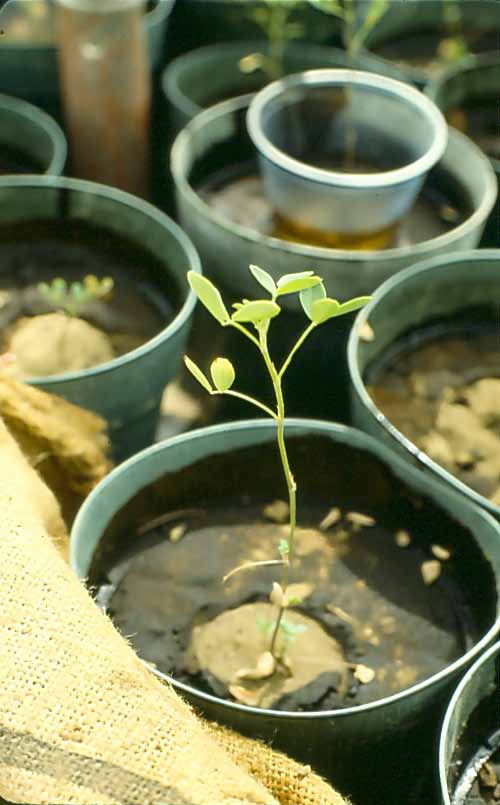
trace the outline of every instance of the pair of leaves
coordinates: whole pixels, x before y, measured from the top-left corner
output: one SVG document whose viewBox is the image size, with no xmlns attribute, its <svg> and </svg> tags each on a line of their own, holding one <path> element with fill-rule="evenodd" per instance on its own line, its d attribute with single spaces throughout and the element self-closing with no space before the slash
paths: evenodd
<svg viewBox="0 0 500 805">
<path fill-rule="evenodd" d="M 297 292 L 320 285 L 322 282 L 321 278 L 315 275 L 313 271 L 307 271 L 288 274 L 282 276 L 276 283 L 270 274 L 259 267 L 255 265 L 250 265 L 249 270 L 260 285 L 270 294 L 273 299 L 277 297 Z"/>
<path fill-rule="evenodd" d="M 228 326 L 232 321 L 236 323 L 252 323 L 257 324 L 277 316 L 281 311 L 280 307 L 272 300 L 260 300 L 250 301 L 246 300 L 242 303 L 237 303 L 235 312 L 230 316 L 219 291 L 208 278 L 190 270 L 187 276 L 190 286 L 200 301 L 216 320 L 223 326 Z"/>
<path fill-rule="evenodd" d="M 228 359 L 220 357 L 216 358 L 212 363 L 210 369 L 211 376 L 215 389 L 211 385 L 209 380 L 203 372 L 188 356 L 184 356 L 184 361 L 187 368 L 204 389 L 211 394 L 218 392 L 222 393 L 229 390 L 233 384 L 235 379 L 235 371 L 233 365 Z"/>
<path fill-rule="evenodd" d="M 313 324 L 319 325 L 333 318 L 353 312 L 363 307 L 370 300 L 370 296 L 363 296 L 354 298 L 342 304 L 335 299 L 327 298 L 323 284 L 310 288 L 306 289 L 300 293 L 300 300 L 304 311 Z"/>
</svg>

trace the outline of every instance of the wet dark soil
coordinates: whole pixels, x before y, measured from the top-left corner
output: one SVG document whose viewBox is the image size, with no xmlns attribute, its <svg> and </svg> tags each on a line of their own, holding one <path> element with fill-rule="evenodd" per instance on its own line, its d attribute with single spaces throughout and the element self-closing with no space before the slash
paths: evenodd
<svg viewBox="0 0 500 805">
<path fill-rule="evenodd" d="M 495 684 L 497 680 L 492 680 L 491 686 L 486 685 L 478 692 L 482 698 L 466 724 L 464 733 L 456 747 L 450 770 L 451 788 L 453 792 L 452 805 L 497 805 L 500 801 L 500 724 L 498 716 L 498 690 Z"/>
<path fill-rule="evenodd" d="M 314 461 L 314 480 L 319 488 L 314 496 L 308 482 L 299 498 L 297 557 L 292 582 L 310 584 L 310 592 L 294 611 L 317 622 L 341 647 L 346 671 L 320 673 L 311 683 L 291 693 L 276 694 L 272 707 L 286 710 L 327 710 L 370 702 L 403 690 L 439 671 L 463 653 L 477 639 L 477 622 L 468 605 L 469 593 L 462 585 L 463 548 L 455 542 L 461 526 L 446 524 L 444 517 L 411 496 L 397 483 L 392 485 L 383 479 L 373 460 L 364 461 L 356 450 L 331 465 L 324 454 L 345 454 L 346 448 L 331 448 L 319 439 L 290 439 L 292 461 L 303 466 L 297 474 L 299 489 L 305 466 Z M 279 578 L 279 567 L 263 567 L 239 573 L 223 584 L 222 577 L 241 562 L 277 558 L 277 543 L 286 536 L 285 524 L 271 523 L 262 512 L 282 484 L 273 444 L 222 457 L 212 456 L 173 477 L 166 477 L 136 496 L 116 517 L 105 537 L 90 579 L 98 589 L 98 599 L 141 657 L 180 681 L 223 698 L 231 698 L 228 679 L 219 679 L 203 666 L 194 670 L 189 657 L 194 628 L 213 623 L 221 613 L 255 602 L 267 602 L 273 582 Z M 341 518 L 330 527 L 319 526 L 333 506 L 340 506 Z M 363 462 L 370 475 L 370 487 L 361 491 Z M 358 678 L 360 665 L 374 673 L 365 684 Z M 251 466 L 257 471 L 248 486 L 244 481 Z M 238 490 L 232 498 L 223 497 L 223 487 Z M 154 518 L 166 515 L 166 523 L 155 527 Z M 337 466 L 343 467 L 344 478 L 337 477 Z M 352 513 L 364 515 L 361 526 Z"/>
<path fill-rule="evenodd" d="M 41 164 L 28 154 L 23 151 L 2 144 L 0 150 L 0 175 L 19 174 L 37 174 L 43 172 L 43 168 Z"/>
<path fill-rule="evenodd" d="M 498 95 L 479 97 L 475 98 L 466 103 L 448 110 L 446 116 L 448 123 L 469 136 L 489 157 L 500 160 L 500 140 Z"/>
<path fill-rule="evenodd" d="M 401 351 L 370 379 L 370 393 L 376 404 L 393 425 L 432 458 L 470 487 L 496 504 L 500 506 L 500 354 L 497 332 L 487 331 L 444 336 L 438 340 Z"/>
<path fill-rule="evenodd" d="M 128 240 L 103 229 L 79 220 L 43 220 L 0 227 L 0 332 L 2 336 L 0 352 L 9 348 L 9 337 L 20 321 L 36 317 L 43 321 L 42 316 L 57 310 L 38 290 L 38 284 L 61 276 L 69 283 L 82 281 L 86 275 L 94 275 L 101 279 L 107 275 L 114 279 L 114 287 L 109 299 L 95 300 L 83 304 L 77 315 L 110 338 L 113 358 L 126 353 L 144 343 L 159 332 L 173 316 L 179 302 L 179 291 L 167 277 L 162 265 L 152 254 Z M 47 344 L 47 350 L 53 349 L 53 345 Z"/>
</svg>

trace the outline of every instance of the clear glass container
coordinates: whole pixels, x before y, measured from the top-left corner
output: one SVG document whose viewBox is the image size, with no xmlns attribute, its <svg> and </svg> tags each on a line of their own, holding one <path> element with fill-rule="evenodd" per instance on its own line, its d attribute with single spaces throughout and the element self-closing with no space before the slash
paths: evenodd
<svg viewBox="0 0 500 805">
<path fill-rule="evenodd" d="M 58 43 L 62 96 L 70 144 L 72 174 L 80 178 L 92 180 L 117 187 L 143 197 L 148 195 L 150 179 L 150 131 L 151 79 L 149 61 L 143 26 L 144 0 L 56 0 Z"/>
</svg>

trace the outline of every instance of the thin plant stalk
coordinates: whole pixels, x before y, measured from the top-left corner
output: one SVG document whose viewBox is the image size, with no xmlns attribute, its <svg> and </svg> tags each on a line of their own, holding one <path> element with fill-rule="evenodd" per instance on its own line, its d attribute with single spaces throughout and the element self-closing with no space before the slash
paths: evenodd
<svg viewBox="0 0 500 805">
<path fill-rule="evenodd" d="M 236 376 L 235 370 L 229 359 L 218 357 L 212 363 L 210 369 L 212 383 L 199 367 L 185 355 L 186 367 L 209 394 L 231 395 L 252 404 L 275 420 L 277 443 L 288 494 L 289 521 L 288 526 L 288 540 L 281 540 L 278 548 L 280 559 L 267 560 L 255 562 L 245 562 L 226 574 L 225 581 L 240 572 L 253 568 L 272 565 L 282 565 L 281 584 L 274 584 L 270 600 L 279 608 L 272 630 L 269 649 L 277 668 L 280 658 L 276 644 L 281 628 L 285 628 L 284 615 L 286 608 L 298 604 L 298 600 L 289 600 L 288 591 L 294 558 L 296 523 L 296 483 L 290 466 L 285 437 L 285 403 L 282 384 L 283 378 L 293 358 L 315 328 L 332 318 L 358 309 L 366 304 L 368 297 L 359 297 L 342 303 L 327 297 L 322 280 L 311 271 L 285 275 L 275 282 L 272 276 L 257 266 L 249 266 L 255 280 L 270 294 L 271 299 L 247 300 L 234 304 L 235 312 L 231 315 L 226 308 L 219 291 L 208 278 L 192 272 L 188 272 L 188 281 L 199 299 L 221 326 L 234 328 L 251 341 L 260 352 L 271 380 L 276 401 L 276 411 L 246 394 L 231 389 Z M 271 357 L 268 344 L 268 333 L 271 320 L 282 312 L 278 302 L 281 296 L 295 293 L 300 294 L 300 301 L 309 322 L 278 370 Z M 257 335 L 250 331 L 245 324 L 253 325 Z"/>
</svg>

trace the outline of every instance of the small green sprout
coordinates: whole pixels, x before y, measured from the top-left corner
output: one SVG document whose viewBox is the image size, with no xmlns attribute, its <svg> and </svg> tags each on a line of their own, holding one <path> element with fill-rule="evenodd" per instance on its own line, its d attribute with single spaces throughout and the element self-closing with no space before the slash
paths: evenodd
<svg viewBox="0 0 500 805">
<path fill-rule="evenodd" d="M 261 69 L 273 80 L 280 78 L 284 71 L 284 56 L 286 48 L 288 42 L 303 35 L 305 30 L 302 24 L 291 19 L 297 8 L 304 4 L 299 0 L 264 0 L 256 6 L 255 4 L 249 4 L 247 0 L 239 0 L 251 8 L 245 8 L 245 16 L 260 28 L 268 41 L 268 53 L 254 52 L 245 56 L 240 60 L 239 65 L 241 72 L 249 74 Z"/>
<path fill-rule="evenodd" d="M 49 304 L 70 316 L 77 316 L 82 306 L 92 300 L 107 298 L 113 290 L 114 282 L 110 276 L 99 279 L 93 275 L 86 275 L 82 282 L 74 282 L 69 284 L 62 278 L 54 278 L 50 284 L 45 282 L 39 283 L 38 288 L 39 293 Z"/>
<path fill-rule="evenodd" d="M 371 297 L 361 296 L 342 303 L 327 296 L 322 279 L 312 271 L 284 275 L 275 282 L 271 274 L 252 264 L 249 269 L 253 277 L 269 295 L 270 299 L 244 300 L 233 305 L 234 312 L 228 312 L 219 291 L 208 278 L 192 271 L 188 272 L 188 282 L 200 301 L 221 326 L 236 329 L 257 347 L 271 380 L 276 400 L 276 408 L 272 409 L 250 396 L 233 389 L 237 373 L 228 358 L 218 357 L 211 363 L 210 378 L 186 355 L 184 359 L 186 367 L 209 394 L 232 396 L 250 403 L 271 417 L 276 422 L 277 440 L 285 480 L 287 485 L 289 505 L 288 539 L 280 539 L 278 546 L 279 559 L 256 562 L 246 562 L 226 575 L 225 581 L 238 572 L 259 566 L 279 564 L 282 568 L 281 584 L 275 582 L 269 599 L 277 607 L 278 613 L 273 625 L 269 651 L 277 661 L 276 643 L 279 632 L 289 641 L 297 632 L 297 628 L 284 620 L 284 612 L 297 601 L 287 595 L 294 556 L 294 539 L 296 524 L 296 484 L 289 463 L 285 440 L 285 405 L 282 382 L 292 359 L 311 333 L 319 326 L 333 318 L 358 310 L 368 302 Z M 281 313 L 280 297 L 297 293 L 308 323 L 280 367 L 276 366 L 269 352 L 268 333 L 273 320 Z"/>
</svg>

